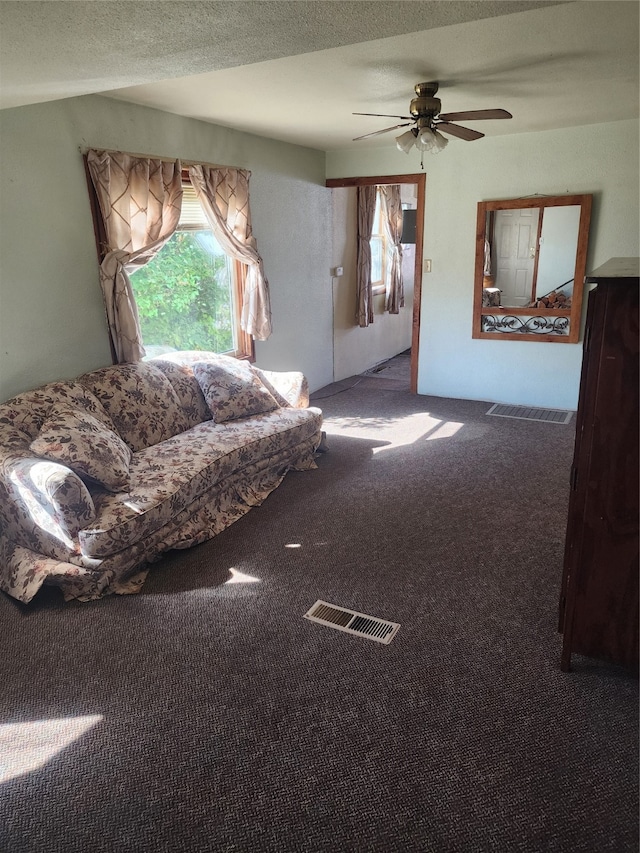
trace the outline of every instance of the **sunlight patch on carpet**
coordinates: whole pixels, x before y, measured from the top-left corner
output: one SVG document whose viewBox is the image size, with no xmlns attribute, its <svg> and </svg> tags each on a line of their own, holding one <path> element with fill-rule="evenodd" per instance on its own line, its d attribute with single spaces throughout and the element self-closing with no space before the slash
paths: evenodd
<svg viewBox="0 0 640 853">
<path fill-rule="evenodd" d="M 444 421 L 441 425 L 428 435 L 426 437 L 426 441 L 436 440 L 444 438 L 448 438 L 453 436 L 465 425 L 462 423 L 450 421 Z"/>
<path fill-rule="evenodd" d="M 23 722 L 0 725 L 0 784 L 36 770 L 42 767 L 58 754 L 104 719 L 101 714 L 85 716 Z"/>
<path fill-rule="evenodd" d="M 224 584 L 250 583 L 254 583 L 261 582 L 259 578 L 243 573 L 238 570 L 234 568 L 229 569 L 231 576 Z"/>
<path fill-rule="evenodd" d="M 374 455 L 390 449 L 416 444 L 422 440 L 432 440 L 453 437 L 465 424 L 437 418 L 426 412 L 419 412 L 401 417 L 357 417 L 349 418 L 339 417 L 327 418 L 324 423 L 328 434 L 338 434 L 356 438 L 374 438 L 379 442 L 379 446 L 371 448 Z"/>
</svg>

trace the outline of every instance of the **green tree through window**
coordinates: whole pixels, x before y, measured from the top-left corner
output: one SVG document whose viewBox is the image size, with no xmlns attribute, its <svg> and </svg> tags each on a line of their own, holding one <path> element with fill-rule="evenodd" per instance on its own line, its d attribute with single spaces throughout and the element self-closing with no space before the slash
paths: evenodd
<svg viewBox="0 0 640 853">
<path fill-rule="evenodd" d="M 175 350 L 201 350 L 225 353 L 239 357 L 250 357 L 252 353 L 252 339 L 241 329 L 240 318 L 245 269 L 243 265 L 227 256 L 215 237 L 193 186 L 183 171 L 180 221 L 176 231 L 151 262 L 132 273 L 130 277 L 139 317 L 143 344 L 149 357 Z"/>
<path fill-rule="evenodd" d="M 131 279 L 139 315 L 143 342 L 146 349 L 169 348 L 180 350 L 208 350 L 226 352 L 235 350 L 233 289 L 233 264 L 219 246 L 210 230 L 178 230 L 152 261 L 132 274 Z"/>
</svg>

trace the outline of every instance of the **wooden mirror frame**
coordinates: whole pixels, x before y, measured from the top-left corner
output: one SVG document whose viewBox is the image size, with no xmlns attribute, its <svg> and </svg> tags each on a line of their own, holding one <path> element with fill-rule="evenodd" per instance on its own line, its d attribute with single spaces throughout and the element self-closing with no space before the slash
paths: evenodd
<svg viewBox="0 0 640 853">
<path fill-rule="evenodd" d="M 592 199 L 592 195 L 565 195 L 528 198 L 505 199 L 479 202 L 477 215 L 473 323 L 472 337 L 493 340 L 512 340 L 563 343 L 577 343 L 580 337 L 582 306 Z M 580 205 L 580 212 L 573 291 L 570 309 L 511 307 L 506 306 L 488 307 L 483 306 L 483 279 L 485 239 L 488 215 L 495 211 Z M 526 318 L 532 318 L 532 323 L 521 322 L 522 331 L 489 332 L 483 330 L 483 316 L 494 316 L 499 313 L 505 320 L 513 318 L 512 327 Z M 541 318 L 540 326 L 546 318 L 555 320 L 566 318 L 568 322 L 568 334 L 528 331 L 536 326 L 535 318 Z"/>
</svg>

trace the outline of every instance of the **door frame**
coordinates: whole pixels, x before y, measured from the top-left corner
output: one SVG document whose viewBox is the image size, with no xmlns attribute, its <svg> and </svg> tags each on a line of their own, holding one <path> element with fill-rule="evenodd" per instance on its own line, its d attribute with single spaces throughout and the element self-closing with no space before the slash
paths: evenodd
<svg viewBox="0 0 640 853">
<path fill-rule="evenodd" d="M 418 360 L 420 328 L 424 227 L 426 173 L 418 173 L 387 176 L 352 177 L 327 179 L 325 184 L 326 188 L 340 188 L 377 185 L 402 184 L 417 185 L 416 232 L 414 281 L 414 291 L 412 311 L 412 330 L 410 368 L 410 389 L 411 393 L 417 394 Z"/>
</svg>

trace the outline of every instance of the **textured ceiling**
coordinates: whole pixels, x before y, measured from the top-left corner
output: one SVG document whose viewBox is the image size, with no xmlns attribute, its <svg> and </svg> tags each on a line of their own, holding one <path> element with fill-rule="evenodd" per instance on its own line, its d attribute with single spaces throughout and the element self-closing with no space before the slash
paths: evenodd
<svg viewBox="0 0 640 853">
<path fill-rule="evenodd" d="M 553 0 L 462 0 L 392 2 L 360 0 L 353 2 L 277 2 L 263 0 L 226 2 L 147 0 L 88 0 L 37 0 L 5 2 L 0 2 L 0 107 L 4 108 L 202 73 L 411 32 L 504 14 L 516 10 L 553 4 Z"/>
<path fill-rule="evenodd" d="M 638 3 L 634 0 L 591 0 L 565 3 L 498 0 L 449 0 L 397 2 L 358 0 L 354 2 L 205 2 L 117 2 L 63 2 L 0 2 L 0 106 L 9 107 L 95 92 L 310 147 L 328 149 L 351 145 L 351 138 L 396 123 L 392 120 L 353 116 L 353 111 L 406 114 L 415 82 L 439 79 L 443 111 L 502 107 L 513 113 L 514 120 L 481 122 L 475 126 L 487 134 L 512 133 L 638 117 Z M 393 144 L 393 133 L 355 144 L 368 146 Z"/>
</svg>

